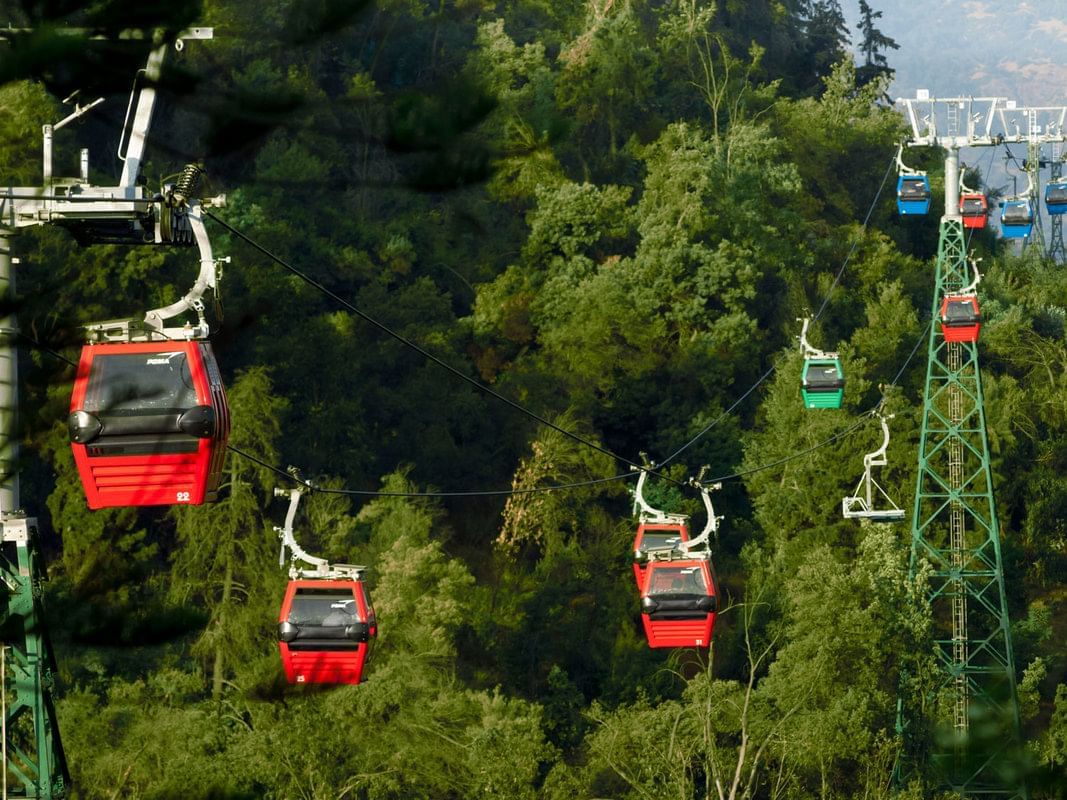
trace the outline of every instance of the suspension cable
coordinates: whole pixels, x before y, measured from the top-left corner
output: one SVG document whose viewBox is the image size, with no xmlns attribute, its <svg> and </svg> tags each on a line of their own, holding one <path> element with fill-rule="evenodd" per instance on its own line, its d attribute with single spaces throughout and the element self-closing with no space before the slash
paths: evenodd
<svg viewBox="0 0 1067 800">
<path fill-rule="evenodd" d="M 269 250 L 210 211 L 204 211 L 207 216 L 267 257 L 368 323 L 479 390 L 504 403 L 515 410 L 577 442 L 636 469 L 642 469 L 641 465 L 569 430 L 555 424 L 459 370 L 358 308 L 350 302 Z M 656 473 L 659 477 L 679 485 L 685 484 L 668 476 Z"/>
<path fill-rule="evenodd" d="M 559 491 L 603 484 L 632 478 L 632 471 L 608 477 L 548 486 L 523 489 L 405 492 L 391 492 L 315 486 L 229 443 L 227 449 L 289 480 L 300 483 L 315 491 L 322 493 L 355 496 L 454 497 L 504 496 Z M 462 374 L 454 368 L 360 311 L 343 299 L 275 256 L 210 212 L 205 213 L 253 246 L 360 316 L 438 364 L 551 428 L 640 470 L 638 465 L 545 420 L 492 390 Z M 813 446 L 768 463 L 711 479 L 716 482 L 732 480 L 794 460 L 829 445 L 855 431 L 865 420 L 860 419 L 844 430 Z M 668 459 L 672 460 L 716 424 L 754 391 L 764 379 L 776 370 L 772 366 L 757 383 L 752 386 L 707 428 Z M 20 331 L 19 335 L 36 347 L 71 366 L 77 366 L 76 362 Z M 930 326 L 928 326 L 889 386 L 895 385 L 917 351 Z M 683 482 L 658 472 L 650 473 L 680 486 Z M 666 461 L 656 466 L 666 465 Z"/>
<path fill-rule="evenodd" d="M 367 314 L 316 280 L 279 257 L 210 211 L 205 210 L 205 215 L 293 274 L 380 330 L 444 369 L 523 414 L 579 443 L 596 450 L 635 469 L 643 469 L 640 465 L 555 424 L 467 375 Z M 608 477 L 548 486 L 523 489 L 415 492 L 389 492 L 340 488 L 335 489 L 315 486 L 233 445 L 226 445 L 229 450 L 277 474 L 322 493 L 357 496 L 449 497 L 505 496 L 565 490 L 614 482 L 632 477 L 632 471 Z M 852 433 L 864 422 L 862 418 L 844 430 L 813 446 L 768 463 L 712 479 L 713 482 L 732 480 L 794 460 L 828 445 Z M 694 437 L 656 466 L 661 468 L 675 459 L 718 424 L 775 372 L 778 365 L 773 365 L 728 408 Z M 813 319 L 818 319 L 825 309 L 859 243 L 857 236 Z M 37 340 L 21 332 L 19 336 L 56 358 L 76 367 L 76 362 L 49 348 Z M 866 229 L 892 168 L 891 161 L 861 227 Z M 926 334 L 925 331 L 889 386 L 894 386 L 909 364 Z M 660 472 L 651 472 L 655 476 L 680 486 L 686 484 Z"/>
<path fill-rule="evenodd" d="M 290 472 L 270 464 L 232 445 L 228 445 L 228 449 L 288 479 L 306 486 L 313 491 L 334 494 L 360 496 L 441 497 L 503 496 L 558 491 L 607 483 L 632 478 L 632 472 L 625 473 L 609 477 L 557 485 L 524 489 L 461 491 L 411 492 L 389 492 L 338 488 L 334 489 L 317 486 L 295 476 Z M 814 445 L 797 452 L 757 466 L 709 479 L 705 483 L 725 482 L 759 472 L 789 462 L 827 446 L 855 432 L 885 401 L 889 389 L 896 385 L 917 352 L 933 324 L 932 319 L 924 329 L 891 383 L 882 391 L 879 401 L 847 428 Z"/>
<path fill-rule="evenodd" d="M 505 496 L 565 490 L 603 484 L 631 478 L 634 472 L 629 472 L 609 477 L 549 486 L 522 489 L 492 490 L 446 491 L 400 492 L 349 489 L 345 488 L 331 488 L 313 484 L 265 461 L 243 450 L 228 444 L 227 449 L 293 482 L 301 484 L 314 492 L 351 496 L 386 497 L 460 497 Z"/>
</svg>

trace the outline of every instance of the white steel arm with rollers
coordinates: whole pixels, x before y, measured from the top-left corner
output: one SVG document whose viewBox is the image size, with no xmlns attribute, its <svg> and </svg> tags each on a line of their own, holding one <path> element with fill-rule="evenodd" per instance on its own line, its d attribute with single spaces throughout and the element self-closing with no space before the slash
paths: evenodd
<svg viewBox="0 0 1067 800">
<path fill-rule="evenodd" d="M 879 521 L 893 521 L 903 519 L 905 512 L 897 506 L 872 476 L 872 467 L 887 465 L 886 451 L 890 440 L 890 434 L 887 422 L 894 416 L 878 414 L 883 434 L 883 441 L 878 449 L 864 456 L 864 474 L 854 492 L 854 496 L 846 497 L 842 499 L 842 513 L 845 518 L 864 518 Z M 882 509 L 874 508 L 880 497 L 888 503 L 889 507 Z"/>
<path fill-rule="evenodd" d="M 691 554 L 699 547 L 705 552 L 710 553 L 710 537 L 717 532 L 719 521 L 720 523 L 724 516 L 716 516 L 713 507 L 710 495 L 710 490 L 718 490 L 722 487 L 721 483 L 706 485 L 694 480 L 691 484 L 699 488 L 705 508 L 707 519 L 704 528 L 698 536 L 686 542 L 681 542 L 679 546 L 687 554 Z"/>
<path fill-rule="evenodd" d="M 1027 179 L 1027 188 L 1021 193 L 1016 194 L 1006 199 L 1007 202 L 1027 200 L 1033 198 L 1036 193 L 1036 187 L 1032 176 L 1029 170 L 1025 172 Z M 1012 175 L 1010 171 L 1008 175 Z"/>
<path fill-rule="evenodd" d="M 702 484 L 699 479 L 691 479 L 690 484 L 698 488 L 701 494 L 707 516 L 705 526 L 699 535 L 692 539 L 664 548 L 650 548 L 646 551 L 649 560 L 672 560 L 679 557 L 701 557 L 710 556 L 710 539 L 716 532 L 723 517 L 715 515 L 709 491 L 721 489 L 722 483 Z M 655 518 L 645 519 L 642 513 L 642 523 L 649 522 L 672 524 L 681 524 L 687 520 L 689 516 L 667 514 L 647 506 L 641 498 L 642 509 L 660 515 Z M 647 469 L 643 469 L 634 499 L 641 496 L 641 487 L 647 474 Z"/>
<path fill-rule="evenodd" d="M 978 284 L 982 281 L 982 276 L 978 268 L 978 261 L 981 259 L 970 258 L 968 260 L 974 272 L 974 278 L 972 282 L 964 287 L 947 295 L 948 298 L 953 299 L 974 296 L 976 293 Z"/>
<path fill-rule="evenodd" d="M 898 146 L 898 150 L 896 160 L 899 174 L 905 176 L 913 176 L 918 177 L 927 175 L 925 171 L 916 170 L 905 165 L 902 160 L 902 155 L 904 147 L 904 143 L 902 141 Z"/>
<path fill-rule="evenodd" d="M 805 358 L 822 359 L 833 359 L 838 358 L 838 352 L 821 351 L 811 346 L 806 337 L 807 332 L 811 322 L 811 318 L 806 317 L 802 319 L 797 317 L 797 321 L 802 321 L 802 330 L 799 338 L 802 354 Z"/>
<path fill-rule="evenodd" d="M 286 559 L 286 549 L 290 551 L 289 564 L 289 576 L 291 580 L 305 579 L 314 580 L 360 580 L 366 568 L 362 566 L 343 564 L 331 564 L 325 559 L 311 555 L 301 548 L 294 538 L 293 525 L 300 500 L 307 488 L 301 486 L 288 490 L 276 488 L 274 492 L 275 496 L 289 495 L 290 501 L 283 528 L 274 526 L 275 531 L 279 533 L 282 543 L 279 564 L 285 567 Z M 303 567 L 297 565 L 298 561 L 309 566 Z"/>
<path fill-rule="evenodd" d="M 146 328 L 161 332 L 168 338 L 206 338 L 209 333 L 209 328 L 204 316 L 203 294 L 208 288 L 215 292 L 217 288 L 217 266 L 219 262 L 213 256 L 210 240 L 205 227 L 200 202 L 190 199 L 186 216 L 194 235 L 199 250 L 200 260 L 200 271 L 192 289 L 181 299 L 167 306 L 147 312 L 144 321 Z M 196 310 L 198 317 L 198 325 L 194 327 L 187 325 L 181 328 L 164 328 L 164 322 L 190 310 Z"/>
<path fill-rule="evenodd" d="M 643 489 L 650 469 L 640 469 L 640 474 L 634 494 L 634 513 L 638 514 L 640 524 L 659 524 L 676 525 L 685 524 L 689 515 L 668 513 L 652 507 L 648 504 L 643 495 Z M 652 464 L 650 468 L 655 468 Z"/>
</svg>

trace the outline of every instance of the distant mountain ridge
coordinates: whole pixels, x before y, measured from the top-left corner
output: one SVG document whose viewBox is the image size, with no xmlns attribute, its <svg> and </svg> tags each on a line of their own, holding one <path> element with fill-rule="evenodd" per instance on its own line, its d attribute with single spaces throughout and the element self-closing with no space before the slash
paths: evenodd
<svg viewBox="0 0 1067 800">
<path fill-rule="evenodd" d="M 890 96 L 914 96 L 916 88 L 928 88 L 934 96 L 1002 96 L 1033 106 L 1066 104 L 1067 95 L 1067 4 L 1060 0 L 869 0 L 870 6 L 883 14 L 877 25 L 882 32 L 896 40 L 901 49 L 887 52 L 888 65 L 896 70 L 896 79 L 890 90 Z M 858 2 L 841 2 L 847 16 L 854 49 L 860 41 Z"/>
</svg>

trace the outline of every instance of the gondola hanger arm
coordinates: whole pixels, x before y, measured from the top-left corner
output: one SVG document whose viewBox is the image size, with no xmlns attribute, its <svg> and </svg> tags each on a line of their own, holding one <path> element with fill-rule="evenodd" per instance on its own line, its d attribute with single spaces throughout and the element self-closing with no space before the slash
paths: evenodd
<svg viewBox="0 0 1067 800">
<path fill-rule="evenodd" d="M 968 261 L 974 273 L 974 278 L 970 284 L 958 290 L 951 292 L 947 296 L 951 298 L 968 297 L 976 295 L 978 284 L 982 281 L 982 276 L 979 270 L 978 264 L 981 259 L 971 257 Z"/>
<path fill-rule="evenodd" d="M 144 318 L 144 326 L 150 334 L 156 334 L 168 339 L 196 339 L 207 338 L 210 330 L 204 314 L 203 296 L 208 289 L 217 292 L 218 274 L 218 264 L 229 262 L 229 258 L 218 259 L 214 257 L 210 240 L 204 224 L 201 201 L 189 200 L 184 215 L 193 233 L 200 254 L 200 269 L 196 280 L 190 291 L 175 303 L 148 311 Z M 166 322 L 191 310 L 196 310 L 198 321 L 195 326 L 188 323 L 181 327 L 166 328 Z"/>
<path fill-rule="evenodd" d="M 637 485 L 633 493 L 634 497 L 634 513 L 638 515 L 640 524 L 684 524 L 689 515 L 668 513 L 650 506 L 644 498 L 643 491 L 650 470 L 655 469 L 655 464 L 648 461 L 645 454 L 641 453 L 645 466 L 640 469 Z"/>
<path fill-rule="evenodd" d="M 883 434 L 883 440 L 881 446 L 876 450 L 864 456 L 864 461 L 865 469 L 869 472 L 870 468 L 874 466 L 885 466 L 887 462 L 886 452 L 890 441 L 890 433 L 888 425 L 888 420 L 893 419 L 895 415 L 884 415 L 879 412 L 878 415 Z"/>
<path fill-rule="evenodd" d="M 796 320 L 802 322 L 802 330 L 799 338 L 802 354 L 806 359 L 810 358 L 819 359 L 833 359 L 838 357 L 838 353 L 819 350 L 811 346 L 806 337 L 811 321 L 810 317 L 797 318 Z"/>
<path fill-rule="evenodd" d="M 965 183 L 965 175 L 967 167 L 963 164 L 960 165 L 958 185 L 960 195 L 961 194 L 979 194 L 976 190 L 969 188 Z"/>
<path fill-rule="evenodd" d="M 339 580 L 360 580 L 366 567 L 344 564 L 331 564 L 325 559 L 313 556 L 300 547 L 294 536 L 293 527 L 297 511 L 301 498 L 310 488 L 307 483 L 290 489 L 275 488 L 274 496 L 289 496 L 289 505 L 283 527 L 274 526 L 274 530 L 279 534 L 282 543 L 279 564 L 284 567 L 286 560 L 286 550 L 290 550 L 290 564 L 289 575 L 291 580 L 306 579 Z M 298 561 L 311 566 L 304 569 L 297 565 Z"/>
<path fill-rule="evenodd" d="M 708 467 L 703 467 L 699 477 L 691 481 L 691 485 L 699 489 L 705 508 L 707 518 L 704 528 L 698 536 L 691 540 L 680 543 L 680 547 L 688 554 L 698 547 L 706 550 L 710 549 L 708 543 L 713 534 L 717 534 L 718 525 L 722 520 L 724 516 L 716 516 L 709 492 L 723 488 L 721 482 L 710 484 L 701 483 L 701 478 Z"/>
<path fill-rule="evenodd" d="M 925 176 L 926 172 L 911 168 L 905 165 L 902 160 L 902 155 L 904 147 L 903 141 L 898 144 L 898 149 L 896 159 L 898 170 L 898 174 L 902 176 L 913 177 L 918 177 Z"/>
</svg>

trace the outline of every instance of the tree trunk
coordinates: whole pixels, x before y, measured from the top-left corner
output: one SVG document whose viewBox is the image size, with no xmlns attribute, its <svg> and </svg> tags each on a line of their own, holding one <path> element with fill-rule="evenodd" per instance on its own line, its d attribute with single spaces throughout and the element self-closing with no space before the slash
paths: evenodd
<svg viewBox="0 0 1067 800">
<path fill-rule="evenodd" d="M 217 634 L 215 649 L 215 654 L 212 675 L 212 696 L 215 701 L 220 700 L 223 692 L 224 672 L 224 653 L 225 637 Z M 233 577 L 233 554 L 231 546 L 227 554 L 219 616 L 216 620 L 216 627 L 222 627 L 223 620 L 227 612 L 232 593 Z"/>
</svg>

